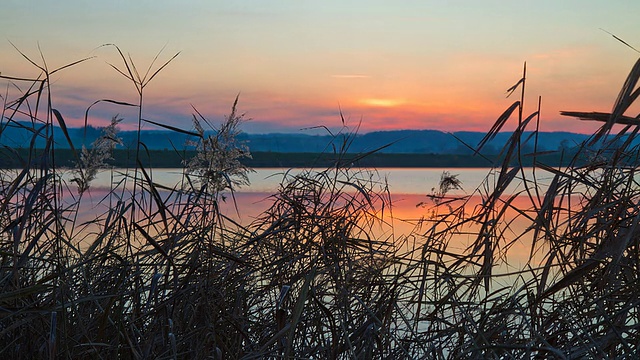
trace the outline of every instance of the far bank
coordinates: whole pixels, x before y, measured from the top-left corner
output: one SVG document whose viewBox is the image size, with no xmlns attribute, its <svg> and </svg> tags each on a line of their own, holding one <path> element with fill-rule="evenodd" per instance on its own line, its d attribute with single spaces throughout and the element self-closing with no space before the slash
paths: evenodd
<svg viewBox="0 0 640 360">
<path fill-rule="evenodd" d="M 378 168 L 387 167 L 410 168 L 467 168 L 492 167 L 500 162 L 500 156 L 488 154 L 481 155 L 402 153 L 377 153 L 361 154 L 351 153 L 343 154 L 302 152 L 298 153 L 285 152 L 252 152 L 252 157 L 241 159 L 242 163 L 251 168 L 259 168 L 278 167 L 289 168 L 332 167 L 337 165 L 346 166 Z M 69 149 L 59 149 L 55 150 L 53 159 L 42 159 L 43 149 L 30 150 L 25 148 L 12 149 L 3 147 L 0 151 L 0 168 L 24 168 L 27 163 L 31 161 L 31 168 L 36 167 L 44 161 L 55 161 L 57 166 L 73 167 L 76 162 L 76 155 Z M 141 149 L 140 160 L 145 167 L 160 168 L 182 168 L 185 159 L 190 159 L 195 155 L 195 151 L 155 150 L 147 150 Z M 522 154 L 522 165 L 531 166 L 535 162 L 551 166 L 566 165 L 575 154 L 560 151 L 535 155 Z M 136 163 L 135 150 L 116 149 L 108 163 L 115 167 L 134 167 Z"/>
</svg>

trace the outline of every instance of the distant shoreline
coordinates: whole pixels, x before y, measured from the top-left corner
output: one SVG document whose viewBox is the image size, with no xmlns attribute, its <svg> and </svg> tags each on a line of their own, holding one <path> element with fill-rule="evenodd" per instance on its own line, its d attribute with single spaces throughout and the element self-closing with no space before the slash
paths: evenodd
<svg viewBox="0 0 640 360">
<path fill-rule="evenodd" d="M 374 153 L 365 155 L 352 153 L 343 154 L 313 153 L 257 152 L 252 152 L 252 158 L 241 159 L 242 163 L 251 168 L 309 168 L 314 167 L 319 168 L 334 167 L 338 163 L 342 166 L 381 168 L 490 168 L 500 161 L 497 155 L 450 154 L 396 153 Z M 195 156 L 195 151 L 151 150 L 147 151 L 141 150 L 141 162 L 143 166 L 153 168 L 182 168 L 183 160 Z M 29 149 L 0 149 L 0 168 L 23 168 L 29 156 Z M 107 162 L 116 167 L 136 167 L 135 152 L 131 150 L 116 149 L 113 154 L 113 159 Z M 68 149 L 56 149 L 55 154 L 55 163 L 59 166 L 72 167 L 76 161 L 72 151 Z M 557 152 L 537 157 L 537 161 L 550 166 L 558 166 L 566 162 L 571 156 Z M 43 151 L 36 149 L 32 155 L 32 167 L 36 166 L 41 162 L 36 157 Z M 532 166 L 534 157 L 523 155 L 522 161 L 524 166 Z"/>
</svg>

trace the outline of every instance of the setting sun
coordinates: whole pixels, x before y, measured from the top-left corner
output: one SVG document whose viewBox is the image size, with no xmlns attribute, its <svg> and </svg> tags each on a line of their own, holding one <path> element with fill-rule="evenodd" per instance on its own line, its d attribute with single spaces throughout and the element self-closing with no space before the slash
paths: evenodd
<svg viewBox="0 0 640 360">
<path fill-rule="evenodd" d="M 371 98 L 366 98 L 368 99 L 363 99 L 359 101 L 359 103 L 364 105 L 376 107 L 393 107 L 401 105 L 405 103 L 405 101 L 398 99 Z"/>
</svg>

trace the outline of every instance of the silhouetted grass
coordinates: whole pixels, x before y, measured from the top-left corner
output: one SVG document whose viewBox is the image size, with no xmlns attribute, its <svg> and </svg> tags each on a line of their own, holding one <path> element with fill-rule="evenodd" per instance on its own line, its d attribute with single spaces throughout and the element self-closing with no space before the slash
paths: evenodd
<svg viewBox="0 0 640 360">
<path fill-rule="evenodd" d="M 639 119 L 625 115 L 636 99 L 640 62 L 632 70 L 610 114 L 579 112 L 566 113 L 606 124 L 575 153 L 536 153 L 540 107 L 527 116 L 524 108 L 526 71 L 510 92 L 522 95 L 496 121 L 477 151 L 511 120 L 518 127 L 498 158 L 483 159 L 494 163 L 482 185 L 460 196 L 450 192 L 462 185 L 448 172 L 422 205 L 425 215 L 408 234 L 396 234 L 392 225 L 394 201 L 376 170 L 352 167 L 372 154 L 348 155 L 354 133 L 337 134 L 322 168 L 310 169 L 296 175 L 285 173 L 279 190 L 269 198 L 269 208 L 248 224 L 238 224 L 219 209 L 222 201 L 233 202 L 236 189 L 246 183 L 248 149 L 236 139 L 242 119 L 234 105 L 220 127 L 212 126 L 196 109 L 193 129 L 180 129 L 144 118 L 144 88 L 173 58 L 140 74 L 131 59 L 114 46 L 123 63 L 113 68 L 132 82 L 139 96 L 136 102 L 101 100 L 114 106 L 138 107 L 138 126 L 145 122 L 194 136 L 198 153 L 174 152 L 185 166 L 179 184 L 165 184 L 153 174 L 153 153 L 138 141 L 126 176 L 90 202 L 91 181 L 98 167 L 108 164 L 117 136 L 117 117 L 90 149 L 73 149 L 69 136 L 53 138 L 53 125 L 66 129 L 64 116 L 54 108 L 48 80 L 53 71 L 29 59 L 43 74 L 34 80 L 0 75 L 15 89 L 5 98 L 0 128 L 29 120 L 34 138 L 46 138 L 46 148 L 2 149 L 22 167 L 0 173 L 0 353 L 7 358 L 241 359 L 264 358 L 395 359 L 490 358 L 632 358 L 638 351 L 640 248 L 640 190 L 636 178 L 639 149 L 634 144 Z M 63 160 L 56 147 L 61 141 L 70 144 L 72 157 Z M 524 260 L 513 261 L 515 249 L 529 253 Z M 549 165 L 547 156 L 562 157 L 565 162 Z M 68 171 L 74 171 L 74 184 L 64 180 Z M 205 135 L 204 126 L 215 127 L 214 135 Z M 533 128 L 533 136 L 520 136 Z M 70 161 L 79 167 L 67 170 Z"/>
</svg>

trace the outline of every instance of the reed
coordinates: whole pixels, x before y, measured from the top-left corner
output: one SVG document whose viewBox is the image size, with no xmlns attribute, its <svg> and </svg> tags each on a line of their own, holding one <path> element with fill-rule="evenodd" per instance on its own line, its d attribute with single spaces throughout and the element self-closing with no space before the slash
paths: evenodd
<svg viewBox="0 0 640 360">
<path fill-rule="evenodd" d="M 345 156 L 356 133 L 342 130 L 328 147 L 334 164 L 326 169 L 310 169 L 297 175 L 284 172 L 279 190 L 269 198 L 269 208 L 249 224 L 238 224 L 220 209 L 221 201 L 233 202 L 236 189 L 247 184 L 248 168 L 241 163 L 251 152 L 237 137 L 243 118 L 234 102 L 229 115 L 218 127 L 194 109 L 194 129 L 181 129 L 143 117 L 144 89 L 176 56 L 141 76 L 132 60 L 116 47 L 112 47 L 123 62 L 116 72 L 130 80 L 139 95 L 136 101 L 100 100 L 116 107 L 138 107 L 137 126 L 145 122 L 192 136 L 196 156 L 185 159 L 181 184 L 163 185 L 146 164 L 144 143 L 136 143 L 136 166 L 100 200 L 105 212 L 84 221 L 91 180 L 117 143 L 118 116 L 90 148 L 75 149 L 49 87 L 52 73 L 71 70 L 78 61 L 54 70 L 25 56 L 43 74 L 35 79 L 0 75 L 14 90 L 4 96 L 0 130 L 29 123 L 34 139 L 45 138 L 45 148 L 30 147 L 27 157 L 9 147 L 3 150 L 16 155 L 23 168 L 0 172 L 0 354 L 8 358 L 238 359 L 285 358 L 373 359 L 516 358 L 626 358 L 638 353 L 640 246 L 640 187 L 635 177 L 639 164 L 638 118 L 627 114 L 640 93 L 636 86 L 640 72 L 636 63 L 610 113 L 564 112 L 585 120 L 603 121 L 603 126 L 590 140 L 578 146 L 565 166 L 547 166 L 537 148 L 541 101 L 528 116 L 524 106 L 527 69 L 508 93 L 520 92 L 520 99 L 510 104 L 479 144 L 466 144 L 480 151 L 510 120 L 518 126 L 481 186 L 461 196 L 449 193 L 463 185 L 447 172 L 422 204 L 425 215 L 410 233 L 396 234 L 391 221 L 394 204 L 385 183 L 374 170 L 352 167 L 369 154 Z M 69 171 L 55 160 L 56 143 L 67 141 L 79 167 Z M 520 265 L 510 262 L 512 247 L 528 247 L 529 258 Z M 452 244 L 462 235 L 470 240 L 463 249 Z M 63 129 L 62 138 L 55 138 L 54 125 Z M 75 172 L 71 182 L 63 179 L 68 171 Z"/>
</svg>

